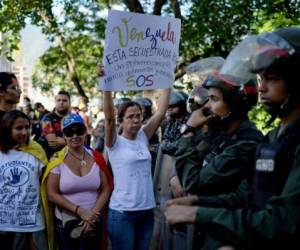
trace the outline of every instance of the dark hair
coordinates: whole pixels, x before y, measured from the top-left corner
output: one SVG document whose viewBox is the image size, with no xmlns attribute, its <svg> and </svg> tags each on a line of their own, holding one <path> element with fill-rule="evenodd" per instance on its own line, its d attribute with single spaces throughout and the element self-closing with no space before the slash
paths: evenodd
<svg viewBox="0 0 300 250">
<path fill-rule="evenodd" d="M 24 102 L 25 101 L 29 103 L 31 102 L 31 100 L 28 96 L 24 96 L 23 100 L 24 98 Z"/>
<path fill-rule="evenodd" d="M 69 101 L 71 99 L 70 96 L 69 92 L 68 92 L 64 90 L 60 90 L 57 94 L 56 96 L 60 95 L 64 95 L 68 97 Z"/>
<path fill-rule="evenodd" d="M 133 107 L 135 106 L 139 108 L 142 113 L 142 109 L 141 107 L 138 103 L 133 101 L 128 101 L 130 102 L 127 102 L 119 106 L 118 110 L 117 119 L 120 124 L 123 120 L 124 116 L 126 112 L 129 107 Z"/>
<path fill-rule="evenodd" d="M 17 144 L 13 138 L 12 137 L 12 128 L 15 121 L 19 118 L 22 118 L 27 119 L 30 125 L 30 120 L 26 114 L 18 110 L 13 110 L 8 112 L 3 116 L 3 117 L 1 121 L 0 128 L 1 133 L 0 136 L 0 151 L 6 153 Z M 29 142 L 29 137 L 27 142 L 28 144 Z"/>
<path fill-rule="evenodd" d="M 34 108 L 37 110 L 39 108 L 44 108 L 44 105 L 42 103 L 38 102 L 34 104 Z"/>
<path fill-rule="evenodd" d="M 6 91 L 7 87 L 13 83 L 12 79 L 17 79 L 14 73 L 8 72 L 0 72 L 0 90 L 2 91 Z"/>
</svg>

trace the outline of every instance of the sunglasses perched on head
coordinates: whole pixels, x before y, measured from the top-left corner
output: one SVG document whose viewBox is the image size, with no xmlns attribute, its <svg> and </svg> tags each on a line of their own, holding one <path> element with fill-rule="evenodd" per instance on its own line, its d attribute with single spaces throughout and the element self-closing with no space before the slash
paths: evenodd
<svg viewBox="0 0 300 250">
<path fill-rule="evenodd" d="M 81 136 L 85 134 L 85 128 L 83 127 L 71 127 L 73 128 L 68 128 L 63 131 L 64 135 L 67 137 L 72 137 L 75 133 L 77 136 Z"/>
</svg>

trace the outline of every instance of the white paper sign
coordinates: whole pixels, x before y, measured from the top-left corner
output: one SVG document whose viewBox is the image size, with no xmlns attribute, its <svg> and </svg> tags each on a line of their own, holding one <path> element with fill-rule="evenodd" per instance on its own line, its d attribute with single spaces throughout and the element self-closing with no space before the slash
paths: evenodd
<svg viewBox="0 0 300 250">
<path fill-rule="evenodd" d="M 103 62 L 105 72 L 105 76 L 100 79 L 100 90 L 136 90 L 166 88 L 172 86 L 174 79 L 174 73 L 178 51 L 180 36 L 180 20 L 173 18 L 119 11 L 113 10 L 109 12 L 105 35 L 105 44 Z"/>
</svg>

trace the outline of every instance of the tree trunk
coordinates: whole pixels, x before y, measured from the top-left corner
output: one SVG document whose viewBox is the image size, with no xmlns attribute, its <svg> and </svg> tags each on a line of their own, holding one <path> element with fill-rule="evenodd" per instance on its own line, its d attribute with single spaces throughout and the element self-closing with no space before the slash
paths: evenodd
<svg viewBox="0 0 300 250">
<path fill-rule="evenodd" d="M 80 83 L 80 80 L 76 71 L 75 66 L 75 60 L 72 54 L 68 52 L 67 47 L 66 49 L 64 37 L 60 36 L 58 36 L 57 38 L 60 46 L 66 57 L 67 65 L 67 67 L 71 80 L 74 84 L 79 94 L 83 99 L 85 104 L 86 104 L 90 101 L 89 100 L 84 91 Z"/>
<path fill-rule="evenodd" d="M 171 5 L 174 12 L 175 17 L 181 19 L 182 17 L 181 13 L 180 4 L 178 1 L 179 0 L 171 0 Z"/>
<path fill-rule="evenodd" d="M 167 0 L 156 0 L 154 4 L 153 10 L 153 14 L 156 15 L 161 15 L 162 6 L 166 4 L 167 2 Z"/>
<path fill-rule="evenodd" d="M 123 0 L 123 2 L 131 12 L 144 13 L 143 7 L 142 6 L 140 2 L 138 1 L 140 0 Z"/>
<path fill-rule="evenodd" d="M 89 103 L 89 99 L 85 93 L 80 83 L 80 80 L 76 71 L 75 65 L 75 61 L 74 56 L 70 53 L 66 47 L 65 40 L 58 27 L 53 16 L 50 9 L 50 14 L 45 11 L 40 11 L 39 13 L 42 19 L 47 27 L 52 29 L 55 28 L 56 30 L 55 35 L 59 45 L 62 51 L 65 55 L 67 65 L 67 69 L 69 76 L 71 80 L 75 86 L 79 94 L 83 99 L 85 104 Z M 52 27 L 55 26 L 56 24 L 56 27 Z"/>
</svg>

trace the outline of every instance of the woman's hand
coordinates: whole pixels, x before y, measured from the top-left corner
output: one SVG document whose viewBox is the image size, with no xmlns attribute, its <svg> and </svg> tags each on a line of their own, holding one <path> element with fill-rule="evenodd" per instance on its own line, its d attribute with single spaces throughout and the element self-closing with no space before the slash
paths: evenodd
<svg viewBox="0 0 300 250">
<path fill-rule="evenodd" d="M 85 209 L 80 207 L 78 210 L 78 213 L 77 213 L 80 218 L 84 221 L 88 222 L 88 223 L 92 224 L 96 221 L 97 221 L 100 214 L 97 212 L 95 212 L 91 209 Z"/>
<path fill-rule="evenodd" d="M 84 226 L 82 228 L 82 233 L 80 234 L 88 234 L 92 231 L 93 231 L 95 226 L 93 226 L 95 225 L 87 221 L 83 220 L 82 220 L 79 225 L 80 225 Z"/>
</svg>

